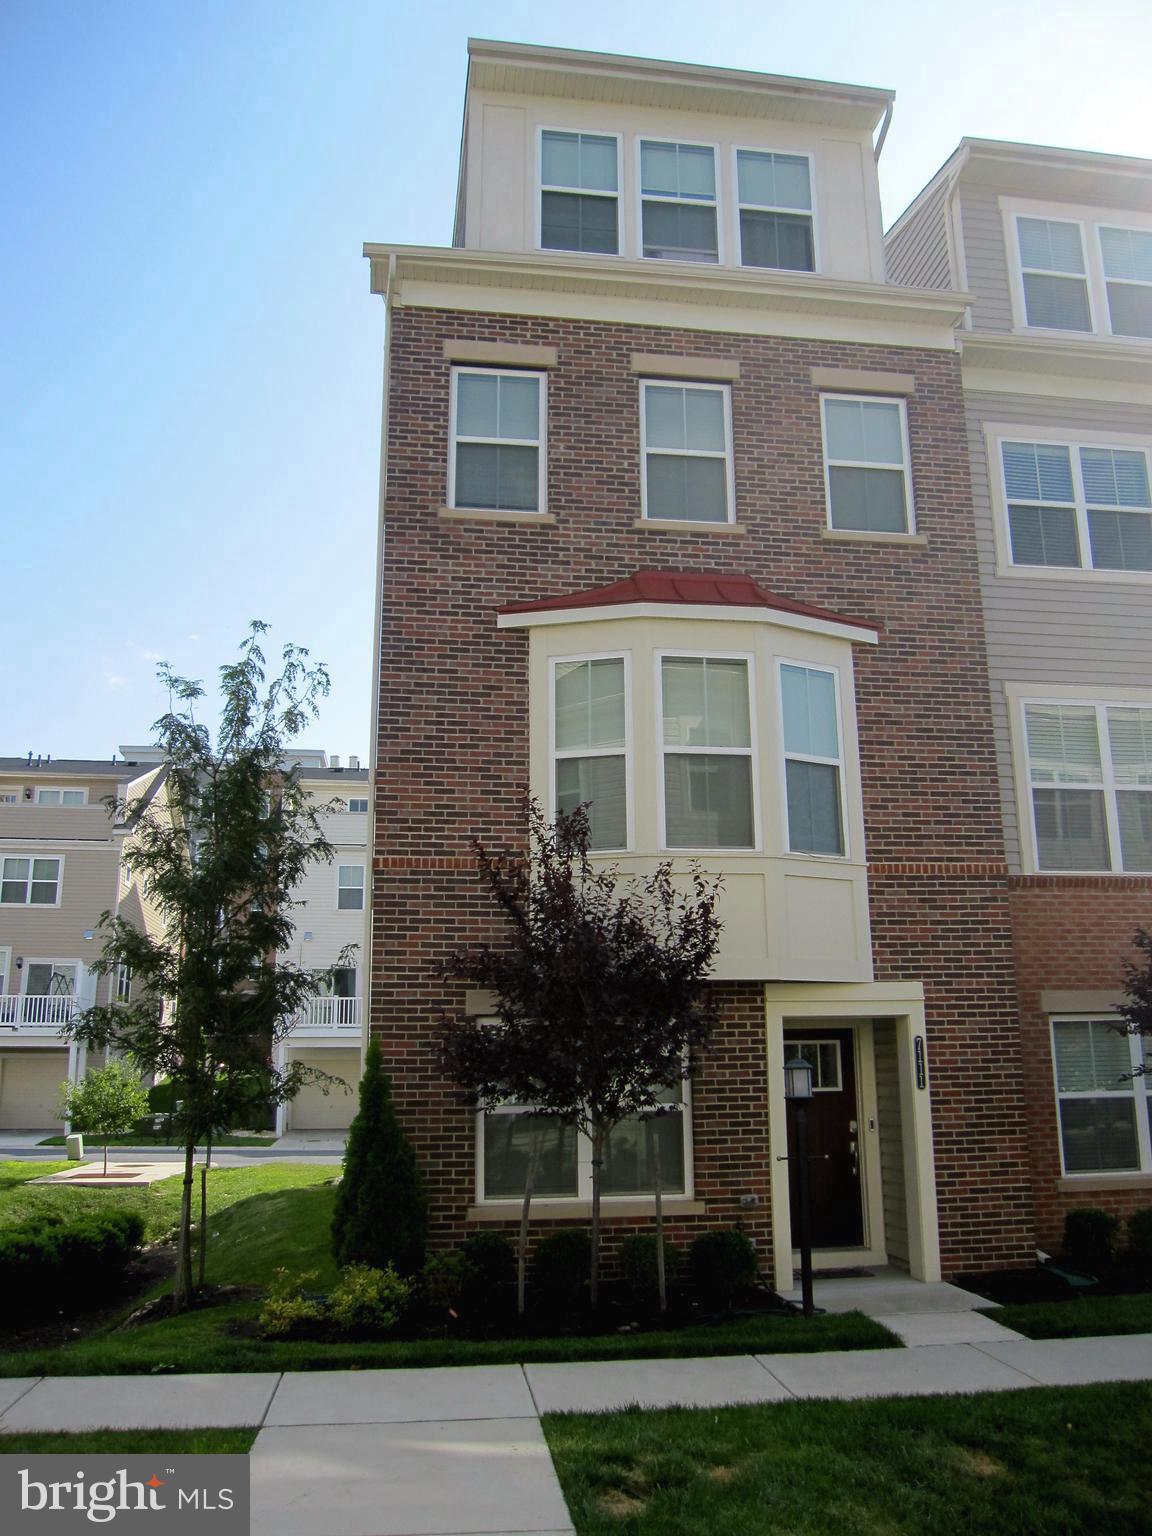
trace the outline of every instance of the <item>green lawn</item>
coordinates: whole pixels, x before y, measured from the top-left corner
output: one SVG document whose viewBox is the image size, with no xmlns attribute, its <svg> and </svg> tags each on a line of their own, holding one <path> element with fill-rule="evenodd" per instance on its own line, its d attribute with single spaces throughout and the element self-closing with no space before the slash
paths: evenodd
<svg viewBox="0 0 1152 1536">
<path fill-rule="evenodd" d="M 183 1142 L 138 1135 L 108 1137 L 107 1146 L 114 1147 L 149 1148 L 154 1147 L 169 1149 L 183 1146 Z M 224 1135 L 213 1140 L 213 1148 L 244 1147 L 267 1147 L 273 1145 L 277 1138 L 271 1134 L 264 1136 Z M 91 1157 L 102 1149 L 105 1143 L 102 1138 L 86 1137 L 86 1156 Z M 65 1135 L 47 1137 L 36 1144 L 42 1147 L 65 1146 L 66 1140 Z"/>
<path fill-rule="evenodd" d="M 240 1302 L 139 1325 L 125 1331 L 105 1331 L 53 1350 L 12 1352 L 0 1356 L 0 1376 L 138 1374 L 197 1372 L 390 1368 L 602 1359 L 690 1357 L 752 1352 L 808 1352 L 826 1349 L 899 1347 L 899 1341 L 881 1326 L 857 1313 L 811 1319 L 752 1320 L 724 1326 L 691 1328 L 667 1333 L 474 1341 L 446 1339 L 356 1343 L 269 1341 L 229 1334 L 228 1325 L 253 1320 L 259 1305 Z"/>
<path fill-rule="evenodd" d="M 546 1416 L 545 1430 L 578 1536 L 949 1536 L 1145 1536 L 1152 1527 L 1152 1494 L 1145 1468 L 1152 1417 L 1152 1385 L 1126 1383 L 922 1399 L 793 1403 L 720 1409 Z"/>
<path fill-rule="evenodd" d="M 0 1454 L 68 1453 L 73 1454 L 117 1453 L 122 1454 L 175 1452 L 182 1453 L 247 1454 L 256 1436 L 256 1429 L 208 1429 L 174 1430 L 98 1431 L 79 1433 L 19 1433 L 0 1436 Z"/>
<path fill-rule="evenodd" d="M 1062 1302 L 1011 1305 L 989 1310 L 984 1314 L 1006 1326 L 1034 1339 L 1152 1333 L 1152 1293 L 1126 1296 L 1088 1297 Z"/>
</svg>

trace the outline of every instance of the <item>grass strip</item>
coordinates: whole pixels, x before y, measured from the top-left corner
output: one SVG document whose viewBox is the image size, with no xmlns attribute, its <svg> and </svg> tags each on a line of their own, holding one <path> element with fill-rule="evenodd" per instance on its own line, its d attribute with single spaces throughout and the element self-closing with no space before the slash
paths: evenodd
<svg viewBox="0 0 1152 1536">
<path fill-rule="evenodd" d="M 1086 1297 L 1062 1302 L 1046 1302 L 1005 1306 L 986 1311 L 984 1315 L 1031 1338 L 1042 1339 L 1152 1333 L 1152 1293 L 1139 1295 Z"/>
<path fill-rule="evenodd" d="M 257 1430 L 204 1428 L 183 1430 L 107 1430 L 67 1433 L 14 1433 L 0 1436 L 0 1454 L 24 1454 L 53 1453 L 84 1454 L 105 1453 L 124 1454 L 173 1452 L 207 1454 L 247 1454 L 254 1441 Z"/>
</svg>

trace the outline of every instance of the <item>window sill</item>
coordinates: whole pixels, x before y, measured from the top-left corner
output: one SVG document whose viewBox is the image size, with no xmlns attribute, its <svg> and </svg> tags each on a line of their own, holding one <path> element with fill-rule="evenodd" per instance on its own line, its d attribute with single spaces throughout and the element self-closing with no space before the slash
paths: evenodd
<svg viewBox="0 0 1152 1536">
<path fill-rule="evenodd" d="M 747 536 L 747 526 L 733 523 L 721 523 L 705 521 L 669 520 L 642 518 L 637 520 L 632 524 L 633 530 L 667 533 L 676 533 L 694 536 L 701 534 L 728 536 Z"/>
<path fill-rule="evenodd" d="M 535 1219 L 589 1218 L 593 1209 L 589 1200 L 570 1200 L 534 1200 L 531 1205 L 531 1216 Z M 654 1198 L 616 1199 L 604 1196 L 601 1207 L 602 1219 L 648 1217 L 654 1215 Z M 466 1214 L 467 1221 L 484 1222 L 519 1221 L 522 1205 L 517 1201 L 483 1203 L 470 1207 Z M 703 1215 L 707 1213 L 706 1202 L 683 1196 L 666 1196 L 663 1201 L 664 1214 L 670 1219 L 690 1215 Z"/>
<path fill-rule="evenodd" d="M 833 529 L 825 527 L 821 531 L 821 538 L 832 541 L 857 542 L 915 546 L 927 546 L 927 535 L 910 533 L 896 533 Z"/>
<path fill-rule="evenodd" d="M 545 513 L 486 510 L 480 509 L 461 509 L 442 506 L 437 509 L 438 518 L 450 521 L 468 521 L 517 524 L 529 526 L 550 527 L 556 524 L 556 516 Z"/>
<path fill-rule="evenodd" d="M 1149 1187 L 1152 1186 L 1152 1173 L 1118 1173 L 1116 1174 L 1099 1174 L 1065 1175 L 1061 1177 L 1058 1187 L 1063 1190 L 1083 1192 L 1087 1191 Z"/>
</svg>

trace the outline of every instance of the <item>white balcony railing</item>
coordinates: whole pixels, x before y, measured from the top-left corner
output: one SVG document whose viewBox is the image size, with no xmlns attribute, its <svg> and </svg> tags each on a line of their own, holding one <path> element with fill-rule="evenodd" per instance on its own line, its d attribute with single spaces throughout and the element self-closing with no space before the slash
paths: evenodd
<svg viewBox="0 0 1152 1536">
<path fill-rule="evenodd" d="M 57 1035 L 62 1027 L 72 1021 L 81 1007 L 81 1000 L 73 995 L 36 995 L 0 994 L 0 1037 L 19 1031 L 27 1035 Z"/>
<path fill-rule="evenodd" d="M 359 1037 L 361 1025 L 361 999 L 357 997 L 326 996 L 312 999 L 300 1012 L 293 1026 L 294 1032 L 301 1033 Z"/>
</svg>

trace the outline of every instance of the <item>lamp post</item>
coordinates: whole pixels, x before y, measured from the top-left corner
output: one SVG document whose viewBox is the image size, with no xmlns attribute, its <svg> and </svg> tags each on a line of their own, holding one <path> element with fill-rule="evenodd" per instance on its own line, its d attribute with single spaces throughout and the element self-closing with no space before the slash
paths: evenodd
<svg viewBox="0 0 1152 1536">
<path fill-rule="evenodd" d="M 813 1292 L 808 1137 L 808 1104 L 812 1096 L 812 1066 L 798 1055 L 785 1062 L 785 1100 L 794 1106 L 799 1207 L 797 1212 L 801 1261 L 801 1287 L 803 1316 L 810 1317 L 814 1314 Z"/>
</svg>

